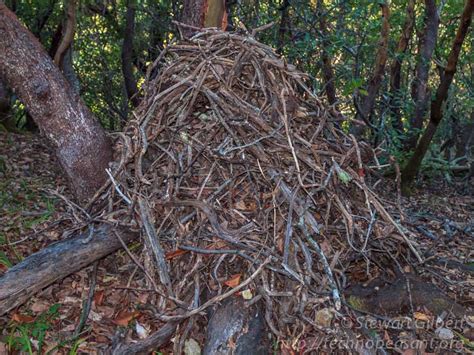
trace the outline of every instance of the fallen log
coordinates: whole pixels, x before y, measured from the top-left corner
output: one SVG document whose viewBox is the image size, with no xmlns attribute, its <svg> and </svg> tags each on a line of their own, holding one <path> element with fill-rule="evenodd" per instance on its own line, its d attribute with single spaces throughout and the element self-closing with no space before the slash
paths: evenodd
<svg viewBox="0 0 474 355">
<path fill-rule="evenodd" d="M 113 232 L 113 226 L 103 225 L 95 228 L 91 239 L 87 243 L 83 242 L 89 237 L 89 233 L 82 233 L 68 239 L 52 244 L 38 252 L 31 255 L 7 271 L 4 276 L 0 278 L 0 316 L 14 308 L 23 304 L 36 293 L 58 280 L 63 278 L 112 253 L 123 246 Z M 127 232 L 121 234 L 123 242 L 127 243 L 138 237 L 138 234 Z"/>
</svg>

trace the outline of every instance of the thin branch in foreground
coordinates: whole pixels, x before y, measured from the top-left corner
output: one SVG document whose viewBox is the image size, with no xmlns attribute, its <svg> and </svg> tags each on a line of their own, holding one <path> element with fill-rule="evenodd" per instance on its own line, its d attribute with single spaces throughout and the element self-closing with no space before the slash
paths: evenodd
<svg viewBox="0 0 474 355">
<path fill-rule="evenodd" d="M 308 231 L 305 219 L 303 214 L 299 220 L 299 226 L 303 233 L 305 237 L 313 248 L 315 249 L 318 254 L 324 270 L 328 278 L 329 284 L 330 285 L 333 298 L 335 305 L 336 310 L 341 310 L 341 300 L 339 291 L 333 275 L 332 271 L 325 255 L 318 243 L 312 238 Z"/>
</svg>

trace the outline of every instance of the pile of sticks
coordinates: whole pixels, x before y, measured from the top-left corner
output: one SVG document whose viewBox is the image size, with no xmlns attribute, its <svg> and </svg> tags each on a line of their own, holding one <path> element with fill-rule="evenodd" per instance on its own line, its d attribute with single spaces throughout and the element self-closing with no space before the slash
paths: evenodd
<svg viewBox="0 0 474 355">
<path fill-rule="evenodd" d="M 208 29 L 166 48 L 148 71 L 143 102 L 122 134 L 116 140 L 117 162 L 109 171 L 110 183 L 93 202 L 105 221 L 141 232 L 144 254 L 134 257 L 147 275 L 147 281 L 157 292 L 157 317 L 164 322 L 172 322 L 201 314 L 205 309 L 236 293 L 250 302 L 264 302 L 266 323 L 276 336 L 286 336 L 297 325 L 304 325 L 305 329 L 320 329 L 314 314 L 322 307 L 341 308 L 341 291 L 347 285 L 346 272 L 355 264 L 363 264 L 369 274 L 376 267 L 381 254 L 400 255 L 408 259 L 419 258 L 416 248 L 370 187 L 375 181 L 373 170 L 379 166 L 377 156 L 370 147 L 344 132 L 341 126 L 344 117 L 332 107 L 325 105 L 309 87 L 309 78 L 277 56 L 273 50 L 250 36 Z M 205 289 L 210 290 L 211 297 L 203 301 L 200 296 Z"/>
</svg>

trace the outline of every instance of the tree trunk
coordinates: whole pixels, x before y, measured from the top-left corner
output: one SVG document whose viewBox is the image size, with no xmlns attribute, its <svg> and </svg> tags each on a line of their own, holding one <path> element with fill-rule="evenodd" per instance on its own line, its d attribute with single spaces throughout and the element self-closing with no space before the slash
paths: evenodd
<svg viewBox="0 0 474 355">
<path fill-rule="evenodd" d="M 123 73 L 125 89 L 128 97 L 134 108 L 137 107 L 140 101 L 138 93 L 137 83 L 133 71 L 133 42 L 135 26 L 135 10 L 136 5 L 135 0 L 128 0 L 127 4 L 126 21 L 124 31 L 124 36 L 121 55 L 122 63 L 122 73 Z"/>
<path fill-rule="evenodd" d="M 395 57 L 392 63 L 390 71 L 390 108 L 392 115 L 392 125 L 397 131 L 402 132 L 403 126 L 399 104 L 401 83 L 401 70 L 404 56 L 408 47 L 414 26 L 414 16 L 415 0 L 409 0 L 406 12 L 407 14 L 403 28 L 395 53 Z"/>
<path fill-rule="evenodd" d="M 111 146 L 102 128 L 77 94 L 73 90 L 36 38 L 21 24 L 13 13 L 6 7 L 4 3 L 0 1 L 0 79 L 16 93 L 38 125 L 55 149 L 59 161 L 63 168 L 78 199 L 84 200 L 90 197 L 108 179 L 105 170 L 112 157 L 112 151 Z"/>
<path fill-rule="evenodd" d="M 12 121 L 10 98 L 10 94 L 6 87 L 0 79 L 0 131 L 4 129 L 8 131 L 15 131 L 16 127 L 15 122 Z"/>
<path fill-rule="evenodd" d="M 402 173 L 402 184 L 406 192 L 416 176 L 420 167 L 422 161 L 428 149 L 432 139 L 443 116 L 443 104 L 447 97 L 449 88 L 452 82 L 455 73 L 458 60 L 462 45 L 472 20 L 472 16 L 474 8 L 474 0 L 466 0 L 465 6 L 461 17 L 461 21 L 448 58 L 448 61 L 434 99 L 431 104 L 431 111 L 429 124 L 415 149 L 414 153 Z"/>
<path fill-rule="evenodd" d="M 83 268 L 97 260 L 117 250 L 122 247 L 121 242 L 112 231 L 112 227 L 104 225 L 97 228 L 88 243 L 83 242 L 88 237 L 88 233 L 81 234 L 63 241 L 50 245 L 44 249 L 28 257 L 18 264 L 8 270 L 0 280 L 0 316 L 14 308 L 24 303 L 36 293 L 55 282 Z M 125 243 L 129 242 L 139 235 L 126 232 L 119 234 Z"/>
<path fill-rule="evenodd" d="M 373 73 L 368 83 L 366 95 L 363 98 L 361 104 L 357 108 L 357 118 L 365 122 L 366 124 L 371 125 L 371 117 L 377 95 L 381 85 L 384 76 L 386 63 L 388 56 L 388 43 L 390 26 L 389 25 L 389 8 L 387 2 L 380 3 L 382 14 L 382 25 L 380 38 Z M 352 132 L 357 136 L 362 136 L 365 131 L 365 126 L 354 126 Z"/>
<path fill-rule="evenodd" d="M 425 0 L 425 28 L 419 40 L 419 50 L 417 63 L 415 71 L 415 77 L 412 86 L 412 96 L 414 104 L 414 109 L 410 121 L 410 128 L 409 135 L 406 141 L 405 150 L 411 150 L 415 147 L 422 128 L 424 119 L 430 96 L 430 92 L 428 86 L 429 70 L 432 56 L 436 45 L 439 22 L 439 18 L 435 0 Z"/>
<path fill-rule="evenodd" d="M 9 117 L 10 105 L 10 100 L 8 91 L 4 84 L 0 81 L 0 122 L 2 122 L 8 118 Z"/>
<path fill-rule="evenodd" d="M 225 0 L 184 0 L 184 7 L 181 21 L 187 24 L 198 28 L 209 27 L 215 27 L 225 29 L 227 21 L 226 22 Z M 188 35 L 191 34 L 193 30 L 184 32 Z"/>
<path fill-rule="evenodd" d="M 54 63 L 60 68 L 61 68 L 65 56 L 68 50 L 71 46 L 73 42 L 74 38 L 75 31 L 76 25 L 76 6 L 77 8 L 76 0 L 69 0 L 67 5 L 66 16 L 66 23 L 65 27 L 64 34 L 58 48 L 55 52 L 54 57 Z"/>
<path fill-rule="evenodd" d="M 280 8 L 279 9 L 281 13 L 280 23 L 279 25 L 276 51 L 279 55 L 283 54 L 283 48 L 285 45 L 285 41 L 289 27 L 289 9 L 290 5 L 289 0 L 283 0 L 283 2 Z"/>
<path fill-rule="evenodd" d="M 328 48 L 330 43 L 328 36 L 329 36 L 326 19 L 327 12 L 323 1 L 318 0 L 316 11 L 316 15 L 318 19 L 319 24 L 320 34 L 322 38 L 321 45 L 321 57 L 325 91 L 328 101 L 330 105 L 335 105 L 337 101 L 335 85 L 334 80 L 334 74 L 333 69 L 331 63 L 331 59 L 328 52 Z"/>
</svg>

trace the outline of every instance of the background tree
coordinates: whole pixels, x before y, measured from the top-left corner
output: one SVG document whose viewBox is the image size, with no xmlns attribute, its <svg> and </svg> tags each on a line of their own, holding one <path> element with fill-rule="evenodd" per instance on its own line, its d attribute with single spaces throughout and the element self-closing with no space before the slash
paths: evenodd
<svg viewBox="0 0 474 355">
<path fill-rule="evenodd" d="M 34 36 L 18 21 L 16 17 L 4 4 L 0 2 L 0 80 L 13 89 L 27 108 L 29 112 L 55 149 L 60 163 L 69 179 L 77 197 L 82 200 L 89 197 L 104 183 L 106 178 L 105 169 L 112 156 L 110 144 L 102 128 L 85 105 L 66 80 L 52 60 Z"/>
<path fill-rule="evenodd" d="M 456 71 L 458 59 L 462 48 L 463 43 L 471 23 L 474 9 L 474 1 L 470 0 L 466 0 L 466 4 L 462 13 L 460 23 L 448 59 L 447 64 L 442 75 L 435 97 L 431 103 L 431 108 L 430 119 L 427 127 L 417 146 L 413 155 L 403 171 L 402 178 L 403 185 L 406 187 L 413 181 L 434 135 L 443 117 L 443 106 L 448 96 L 448 91 L 453 80 Z"/>
<path fill-rule="evenodd" d="M 415 0 L 409 0 L 406 11 L 406 18 L 402 28 L 402 32 L 395 50 L 390 70 L 390 99 L 389 103 L 392 114 L 392 127 L 402 134 L 403 131 L 403 124 L 400 109 L 401 105 L 400 103 L 403 98 L 401 85 L 402 75 L 402 65 L 412 37 L 415 21 Z"/>
<path fill-rule="evenodd" d="M 423 124 L 426 111 L 431 94 L 428 86 L 429 72 L 432 56 L 436 45 L 439 22 L 439 18 L 435 0 L 425 0 L 425 20 L 424 29 L 419 38 L 417 63 L 415 76 L 412 82 L 412 97 L 414 104 L 414 110 L 410 120 L 410 129 L 408 133 L 407 144 L 407 148 L 412 149 L 414 148 L 418 139 Z"/>
</svg>

